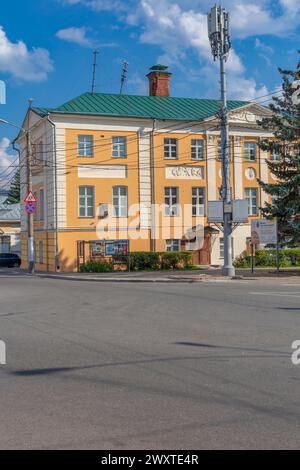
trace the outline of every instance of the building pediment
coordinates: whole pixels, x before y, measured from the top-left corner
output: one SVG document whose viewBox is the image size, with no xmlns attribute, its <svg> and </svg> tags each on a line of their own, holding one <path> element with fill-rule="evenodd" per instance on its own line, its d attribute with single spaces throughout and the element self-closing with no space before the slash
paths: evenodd
<svg viewBox="0 0 300 470">
<path fill-rule="evenodd" d="M 262 120 L 264 118 L 269 117 L 272 115 L 271 111 L 267 108 L 254 104 L 250 104 L 241 108 L 229 112 L 229 123 L 244 126 L 251 126 L 257 127 L 257 122 Z"/>
</svg>

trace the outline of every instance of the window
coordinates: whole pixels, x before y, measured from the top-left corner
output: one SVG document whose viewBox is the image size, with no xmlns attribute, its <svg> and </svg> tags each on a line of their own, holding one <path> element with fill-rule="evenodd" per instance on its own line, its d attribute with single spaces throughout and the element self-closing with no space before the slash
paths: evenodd
<svg viewBox="0 0 300 470">
<path fill-rule="evenodd" d="M 37 201 L 35 213 L 34 211 L 33 216 L 34 221 L 37 221 L 38 219 L 38 211 L 39 207 L 38 206 L 39 202 L 38 199 L 38 195 L 36 191 L 33 192 L 33 193 L 36 200 Z"/>
<path fill-rule="evenodd" d="M 112 140 L 112 157 L 115 158 L 126 158 L 127 154 L 127 147 L 126 143 L 127 141 L 126 137 L 113 137 Z"/>
<path fill-rule="evenodd" d="M 257 150 L 257 146 L 256 142 L 244 142 L 244 159 L 247 161 L 255 161 L 256 159 Z"/>
<path fill-rule="evenodd" d="M 127 217 L 128 215 L 128 188 L 124 186 L 115 186 L 117 187 L 113 187 L 113 216 L 116 217 Z"/>
<path fill-rule="evenodd" d="M 224 238 L 220 238 L 219 241 L 219 257 L 222 259 L 224 259 Z M 234 258 L 234 240 L 232 236 L 231 240 L 232 250 L 232 258 Z"/>
<path fill-rule="evenodd" d="M 165 138 L 164 141 L 164 158 L 167 159 L 176 159 L 178 158 L 177 151 L 177 139 Z"/>
<path fill-rule="evenodd" d="M 181 251 L 180 250 L 180 246 L 181 244 L 179 239 L 172 239 L 170 240 L 166 240 L 166 251 L 171 252 Z"/>
<path fill-rule="evenodd" d="M 80 186 L 79 189 L 79 217 L 94 217 L 94 188 L 91 186 Z"/>
<path fill-rule="evenodd" d="M 165 190 L 165 216 L 177 216 L 179 215 L 178 196 L 178 188 L 176 187 L 166 187 Z"/>
<path fill-rule="evenodd" d="M 280 153 L 274 148 L 275 149 L 271 149 L 270 154 L 270 160 L 273 161 L 280 161 Z"/>
<path fill-rule="evenodd" d="M 258 215 L 258 190 L 255 188 L 246 188 L 245 191 L 245 198 L 247 199 L 248 203 L 248 215 L 250 216 L 254 216 Z"/>
<path fill-rule="evenodd" d="M 44 160 L 44 152 L 43 143 L 41 140 L 38 147 L 38 164 L 42 164 Z"/>
<path fill-rule="evenodd" d="M 44 220 L 44 190 L 42 189 L 40 190 L 39 205 L 39 218 L 40 220 Z"/>
<path fill-rule="evenodd" d="M 202 139 L 192 139 L 191 142 L 191 158 L 194 160 L 204 160 L 204 140 Z"/>
<path fill-rule="evenodd" d="M 42 264 L 43 264 L 44 260 L 43 253 L 43 241 L 40 241 L 39 244 L 39 263 Z"/>
<path fill-rule="evenodd" d="M 78 138 L 78 155 L 82 157 L 92 157 L 93 155 L 94 139 L 92 135 L 79 135 Z"/>
<path fill-rule="evenodd" d="M 205 210 L 205 197 L 204 188 L 200 187 L 193 187 L 192 190 L 192 215 L 195 216 L 204 216 Z"/>
</svg>

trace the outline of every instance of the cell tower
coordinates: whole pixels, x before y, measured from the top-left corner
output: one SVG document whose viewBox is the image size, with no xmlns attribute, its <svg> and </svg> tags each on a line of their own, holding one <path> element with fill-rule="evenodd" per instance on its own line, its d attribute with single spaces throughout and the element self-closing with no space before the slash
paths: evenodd
<svg viewBox="0 0 300 470">
<path fill-rule="evenodd" d="M 99 53 L 99 50 L 94 50 L 93 53 L 94 60 L 93 65 L 93 70 L 92 87 L 92 94 L 96 93 L 95 92 L 96 84 L 96 80 L 97 62 L 97 57 Z"/>
<path fill-rule="evenodd" d="M 232 229 L 233 225 L 232 218 L 232 198 L 230 186 L 230 153 L 229 130 L 228 120 L 226 64 L 231 46 L 229 27 L 229 15 L 222 6 L 215 5 L 208 15 L 208 34 L 211 46 L 212 54 L 215 61 L 219 58 L 220 64 L 221 100 L 220 118 L 221 122 L 222 171 L 222 189 L 223 211 L 224 247 L 224 259 L 223 274 L 226 276 L 234 276 L 235 272 L 232 257 Z"/>
</svg>

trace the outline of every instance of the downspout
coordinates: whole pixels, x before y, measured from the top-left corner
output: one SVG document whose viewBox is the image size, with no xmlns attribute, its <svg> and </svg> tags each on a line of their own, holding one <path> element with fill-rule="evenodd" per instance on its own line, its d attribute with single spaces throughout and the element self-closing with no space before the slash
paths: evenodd
<svg viewBox="0 0 300 470">
<path fill-rule="evenodd" d="M 156 204 L 155 181 L 155 147 L 154 136 L 156 119 L 153 119 L 153 123 L 151 137 L 151 180 L 152 184 L 151 193 L 151 229 L 152 247 L 152 251 L 156 253 L 156 209 L 155 204 Z"/>
<path fill-rule="evenodd" d="M 57 156 L 56 133 L 56 128 L 54 122 L 50 119 L 50 115 L 48 113 L 47 118 L 48 122 L 52 125 L 53 131 L 53 136 L 54 158 L 54 179 L 55 201 L 55 266 L 56 272 L 60 270 L 59 252 L 58 233 L 58 198 L 57 175 Z"/>
</svg>

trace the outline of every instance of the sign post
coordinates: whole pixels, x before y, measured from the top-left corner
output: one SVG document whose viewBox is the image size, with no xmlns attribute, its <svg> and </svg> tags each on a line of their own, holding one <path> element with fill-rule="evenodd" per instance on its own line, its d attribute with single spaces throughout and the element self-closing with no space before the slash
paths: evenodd
<svg viewBox="0 0 300 470">
<path fill-rule="evenodd" d="M 270 220 L 264 219 L 259 220 L 253 220 L 251 224 L 251 246 L 255 245 L 264 244 L 271 244 L 276 246 L 276 265 L 277 273 L 279 273 L 280 265 L 279 249 L 277 223 L 277 219 Z M 253 257 L 252 250 L 251 251 L 251 257 Z M 254 264 L 254 261 L 251 262 Z"/>
</svg>

